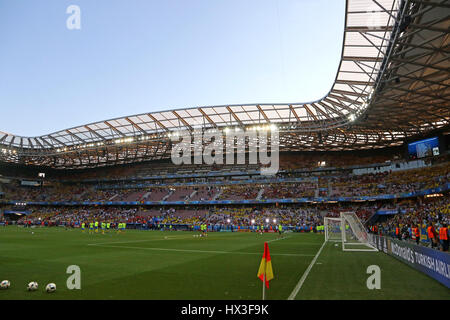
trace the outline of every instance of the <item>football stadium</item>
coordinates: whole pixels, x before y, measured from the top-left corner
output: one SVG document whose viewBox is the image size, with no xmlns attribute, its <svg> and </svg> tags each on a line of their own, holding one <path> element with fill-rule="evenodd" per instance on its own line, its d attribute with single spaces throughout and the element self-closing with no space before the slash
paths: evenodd
<svg viewBox="0 0 450 320">
<path fill-rule="evenodd" d="M 45 116 L 38 120 L 48 133 L 32 137 L 0 130 L 0 300 L 433 300 L 450 300 L 450 263 L 448 226 L 450 222 L 450 36 L 450 0 L 345 0 L 343 4 L 344 27 L 338 68 L 327 71 L 335 78 L 326 95 L 314 101 L 218 105 L 164 109 L 135 114 L 124 111 L 124 116 L 83 124 L 53 132 L 60 127 Z M 65 109 L 66 117 L 71 118 L 77 109 Z"/>
</svg>

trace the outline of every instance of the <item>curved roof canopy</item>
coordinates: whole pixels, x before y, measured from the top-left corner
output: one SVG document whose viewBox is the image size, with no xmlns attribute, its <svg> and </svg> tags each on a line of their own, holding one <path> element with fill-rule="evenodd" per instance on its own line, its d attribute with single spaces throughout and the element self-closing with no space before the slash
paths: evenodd
<svg viewBox="0 0 450 320">
<path fill-rule="evenodd" d="M 280 151 L 311 150 L 350 150 L 399 145 L 408 137 L 448 126 L 450 119 L 448 92 L 449 84 L 449 30 L 448 1 L 434 0 L 347 0 L 343 44 L 340 63 L 333 86 L 326 96 L 318 100 L 305 103 L 285 103 L 209 106 L 148 113 L 107 120 L 76 127 L 37 137 L 24 137 L 0 132 L 0 160 L 64 168 L 84 167 L 160 158 L 170 155 L 170 134 L 181 130 L 240 128 L 244 130 L 255 127 L 277 127 L 280 133 Z"/>
</svg>

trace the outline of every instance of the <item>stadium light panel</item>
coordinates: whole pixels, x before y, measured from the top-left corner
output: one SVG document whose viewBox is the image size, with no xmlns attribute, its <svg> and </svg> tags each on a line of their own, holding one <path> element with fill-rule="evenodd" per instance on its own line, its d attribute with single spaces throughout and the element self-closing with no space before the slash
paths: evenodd
<svg viewBox="0 0 450 320">
<path fill-rule="evenodd" d="M 356 120 L 356 115 L 354 114 L 350 114 L 349 116 L 349 120 L 352 122 Z"/>
</svg>

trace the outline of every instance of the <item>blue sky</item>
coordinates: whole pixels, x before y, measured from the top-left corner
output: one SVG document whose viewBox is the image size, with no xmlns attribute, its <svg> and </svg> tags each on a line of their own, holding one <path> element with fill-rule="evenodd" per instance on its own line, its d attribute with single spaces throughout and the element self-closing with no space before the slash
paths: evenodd
<svg viewBox="0 0 450 320">
<path fill-rule="evenodd" d="M 334 81 L 341 53 L 345 7 L 345 0 L 138 0 L 0 0 L 0 131 L 26 136 L 34 136 L 101 120 L 140 113 L 197 106 L 250 103 L 304 102 L 320 98 L 326 94 Z M 73 4 L 81 8 L 81 30 L 66 29 L 66 8 Z"/>
</svg>

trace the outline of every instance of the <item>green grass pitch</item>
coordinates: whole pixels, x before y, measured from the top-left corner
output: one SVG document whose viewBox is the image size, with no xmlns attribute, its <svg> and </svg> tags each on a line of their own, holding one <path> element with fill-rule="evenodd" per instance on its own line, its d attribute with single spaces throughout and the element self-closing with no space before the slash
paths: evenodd
<svg viewBox="0 0 450 320">
<path fill-rule="evenodd" d="M 65 230 L 59 227 L 26 229 L 11 226 L 0 228 L 0 280 L 8 279 L 12 286 L 6 290 L 0 290 L 0 299 L 194 299 L 198 300 L 215 299 L 261 299 L 262 283 L 256 276 L 262 256 L 264 241 L 269 241 L 274 277 L 267 292 L 267 299 L 287 299 L 308 267 L 324 241 L 324 236 L 319 234 L 287 233 L 280 240 L 276 234 L 237 233 L 210 233 L 207 238 L 193 237 L 196 233 L 128 230 L 122 234 L 111 232 L 106 235 L 82 233 L 80 229 Z M 295 299 L 450 299 L 450 291 L 438 282 L 383 253 L 373 252 L 344 252 L 332 243 L 326 243 Z M 374 264 L 381 267 L 381 290 L 370 290 L 366 288 L 367 267 Z M 65 283 L 70 275 L 65 272 L 69 265 L 78 265 L 81 269 L 81 290 L 68 290 Z M 58 290 L 50 295 L 44 291 L 45 284 L 55 282 Z M 38 291 L 28 292 L 25 285 L 36 280 L 39 284 Z"/>
</svg>

